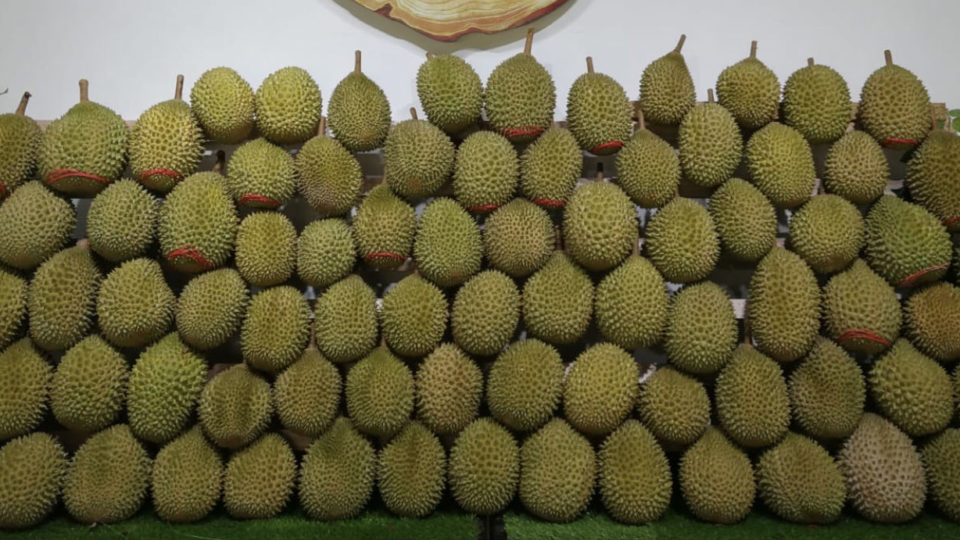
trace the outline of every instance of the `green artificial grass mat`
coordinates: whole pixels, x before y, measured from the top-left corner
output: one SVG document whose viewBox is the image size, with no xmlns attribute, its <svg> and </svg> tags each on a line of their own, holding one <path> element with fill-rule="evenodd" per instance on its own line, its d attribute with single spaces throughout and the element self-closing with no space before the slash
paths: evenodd
<svg viewBox="0 0 960 540">
<path fill-rule="evenodd" d="M 512 510 L 503 516 L 507 540 L 638 540 L 642 539 L 673 540 L 742 539 L 746 540 L 777 539 L 814 539 L 849 540 L 856 539 L 873 540 L 914 538 L 925 540 L 960 538 L 960 526 L 937 514 L 926 512 L 907 524 L 891 525 L 868 522 L 845 513 L 837 522 L 824 526 L 811 526 L 788 523 L 766 513 L 754 511 L 743 521 L 734 525 L 720 525 L 701 522 L 689 514 L 669 509 L 660 521 L 643 525 L 631 526 L 616 522 L 603 512 L 592 510 L 572 523 L 560 524 L 544 522 L 524 513 Z"/>
<path fill-rule="evenodd" d="M 383 509 L 368 510 L 355 519 L 330 522 L 312 520 L 298 510 L 289 511 L 268 520 L 233 520 L 221 510 L 196 523 L 186 524 L 173 524 L 162 521 L 150 510 L 142 511 L 131 519 L 118 523 L 90 527 L 77 523 L 63 513 L 53 516 L 40 525 L 21 531 L 0 531 L 0 539 L 141 539 L 147 540 L 164 539 L 197 539 L 202 540 L 225 539 L 277 540 L 316 539 L 360 540 L 365 539 L 431 539 L 476 540 L 479 534 L 479 521 L 474 517 L 451 508 L 438 510 L 426 518 L 404 518 L 393 515 Z"/>
</svg>

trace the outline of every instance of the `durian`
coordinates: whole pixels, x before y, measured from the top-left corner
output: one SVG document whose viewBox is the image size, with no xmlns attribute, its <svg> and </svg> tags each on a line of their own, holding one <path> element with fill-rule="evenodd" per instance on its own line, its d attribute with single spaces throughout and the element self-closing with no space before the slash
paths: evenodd
<svg viewBox="0 0 960 540">
<path fill-rule="evenodd" d="M 789 390 L 793 416 L 799 426 L 807 433 L 817 439 L 842 439 L 848 437 L 855 429 L 863 413 L 866 393 L 865 382 L 860 367 L 852 357 L 832 341 L 819 337 L 813 348 L 792 372 L 789 378 Z"/>
<path fill-rule="evenodd" d="M 960 198 L 956 171 L 960 164 L 960 137 L 956 132 L 940 130 L 932 131 L 908 162 L 906 181 L 906 185 L 913 200 L 924 207 L 941 220 L 950 232 L 960 231 Z"/>
<path fill-rule="evenodd" d="M 273 144 L 261 137 L 243 144 L 234 152 L 228 164 L 225 185 L 238 205 L 243 207 L 275 209 L 284 205 L 294 196 L 296 188 L 296 178 L 293 158 L 282 148 Z"/>
<path fill-rule="evenodd" d="M 635 405 L 638 389 L 639 370 L 632 356 L 621 348 L 609 343 L 600 343 L 591 347 L 579 355 L 571 366 L 564 383 L 563 396 L 564 416 L 574 428 L 589 436 L 599 436 L 609 434 L 624 420 Z"/>
<path fill-rule="evenodd" d="M 570 344 L 581 338 L 587 330 L 593 310 L 594 286 L 589 276 L 562 251 L 555 251 L 545 265 L 526 280 L 522 292 L 522 314 L 525 327 L 532 336 L 553 344 Z"/>
<path fill-rule="evenodd" d="M 382 184 L 371 189 L 358 207 L 352 222 L 352 227 L 358 255 L 369 265 L 378 269 L 391 269 L 400 266 L 411 254 L 417 226 L 417 217 L 414 208 L 392 193 L 388 186 Z"/>
<path fill-rule="evenodd" d="M 80 241 L 77 246 L 66 249 L 48 258 L 35 272 L 28 290 L 28 311 L 30 336 L 37 346 L 48 351 L 65 350 L 78 342 L 92 330 L 95 304 L 102 277 L 86 242 Z"/>
<path fill-rule="evenodd" d="M 632 254 L 619 266 L 608 273 L 596 287 L 594 308 L 596 325 L 604 339 L 629 350 L 651 348 L 660 342 L 667 322 L 668 300 L 666 285 L 661 275 L 648 259 Z"/>
<path fill-rule="evenodd" d="M 387 440 L 398 432 L 408 421 L 414 407 L 414 378 L 408 367 L 385 347 L 380 346 L 351 368 L 346 377 L 345 390 L 346 409 L 349 417 L 360 432 Z"/>
<path fill-rule="evenodd" d="M 303 228 L 297 241 L 296 258 L 297 275 L 308 285 L 319 291 L 328 287 L 348 275 L 355 268 L 357 251 L 351 228 L 344 220 L 334 218 L 313 221 Z"/>
<path fill-rule="evenodd" d="M 147 188 L 161 192 L 168 192 L 182 179 L 196 172 L 203 153 L 203 133 L 189 104 L 182 100 L 183 76 L 178 74 L 174 98 L 157 104 L 146 110 L 138 119 L 130 133 L 130 168 L 132 176 Z"/>
<path fill-rule="evenodd" d="M 354 70 L 339 82 L 331 95 L 328 107 L 329 124 L 338 141 L 351 152 L 358 152 L 372 150 L 382 146 L 390 127 L 391 115 L 389 103 L 382 89 L 361 71 L 361 53 L 358 49 L 355 53 L 355 63 Z"/>
<path fill-rule="evenodd" d="M 87 433 L 97 432 L 113 424 L 123 410 L 125 405 L 129 370 L 126 359 L 98 335 L 90 335 L 71 348 L 62 356 L 52 379 L 50 389 L 50 408 L 58 423 L 70 430 Z"/>
<path fill-rule="evenodd" d="M 297 235 L 295 227 L 288 217 L 283 214 L 275 212 L 262 211 L 247 215 L 240 223 L 237 230 L 235 245 L 235 265 L 240 274 L 250 285 L 262 288 L 278 285 L 287 281 L 293 274 L 297 257 Z"/>
<path fill-rule="evenodd" d="M 790 419 L 790 406 L 787 388 L 780 365 L 747 344 L 739 346 L 728 363 L 717 376 L 714 391 L 714 396 L 719 422 L 724 431 L 739 445 L 749 448 L 765 447 L 778 442 L 787 430 Z"/>
<path fill-rule="evenodd" d="M 360 201 L 364 178 L 359 162 L 339 141 L 326 135 L 326 119 L 321 116 L 317 135 L 305 142 L 293 161 L 297 179 L 297 189 L 309 205 L 323 217 L 333 217 L 346 215 Z"/>
<path fill-rule="evenodd" d="M 0 262 L 20 270 L 32 270 L 64 247 L 76 225 L 76 214 L 72 204 L 52 192 L 36 181 L 28 181 L 22 185 L 0 205 Z"/>
<path fill-rule="evenodd" d="M 483 374 L 473 359 L 468 356 L 455 344 L 447 343 L 441 345 L 423 360 L 417 369 L 415 385 L 416 391 L 417 418 L 430 430 L 439 435 L 455 434 L 461 431 L 477 417 L 480 407 L 483 390 Z"/>
<path fill-rule="evenodd" d="M 410 421 L 403 428 L 379 453 L 377 471 L 377 483 L 381 497 L 387 509 L 400 516 L 413 517 L 422 517 L 432 513 L 439 503 L 445 487 L 447 463 L 445 450 L 435 435 L 417 421 Z"/>
<path fill-rule="evenodd" d="M 508 139 L 492 131 L 478 131 L 467 137 L 459 146 L 457 150 L 453 174 L 452 187 L 455 199 L 467 210 L 474 213 L 485 213 L 491 211 L 508 202 L 512 198 L 518 182 L 519 170 L 519 160 L 515 149 Z"/>
<path fill-rule="evenodd" d="M 414 274 L 405 278 L 384 294 L 380 311 L 381 328 L 385 342 L 393 351 L 402 356 L 419 357 L 427 355 L 438 345 L 446 330 L 448 317 L 448 302 L 443 293 L 435 286 L 418 275 Z"/>
<path fill-rule="evenodd" d="M 377 463 L 376 452 L 370 442 L 355 429 L 349 418 L 341 416 L 335 420 L 332 426 L 310 445 L 303 457 L 298 478 L 299 501 L 308 515 L 313 518 L 325 521 L 350 518 L 360 513 L 370 499 L 373 490 Z"/>
<path fill-rule="evenodd" d="M 376 345 L 378 336 L 377 299 L 376 293 L 368 286 L 360 276 L 354 274 L 330 286 L 317 300 L 315 305 L 314 332 L 318 350 L 332 362 L 340 364 L 357 360 L 368 354 Z"/>
<path fill-rule="evenodd" d="M 872 203 L 883 194 L 891 175 L 888 161 L 880 145 L 868 134 L 862 131 L 850 131 L 832 144 L 826 155 L 822 177 L 826 190 L 859 205 Z"/>
<path fill-rule="evenodd" d="M 846 497 L 846 486 L 839 468 L 830 454 L 816 442 L 801 435 L 788 433 L 783 440 L 760 456 L 756 467 L 758 490 L 761 499 L 778 516 L 788 521 L 809 524 L 828 524 L 838 519 L 843 508 Z"/>
<path fill-rule="evenodd" d="M 0 154 L 0 200 L 4 199 L 21 184 L 30 178 L 36 168 L 41 138 L 41 130 L 35 121 L 25 114 L 27 105 L 31 96 L 30 92 L 24 92 L 17 108 L 14 113 L 0 115 L 0 148 L 4 148 Z"/>
<path fill-rule="evenodd" d="M 768 199 L 754 186 L 741 178 L 731 178 L 715 190 L 709 202 L 709 212 L 712 218 L 724 252 L 741 261 L 748 262 L 755 262 L 764 257 L 776 243 L 777 227 L 777 218 L 776 211 Z"/>
<path fill-rule="evenodd" d="M 665 280 L 676 283 L 686 283 L 699 281 L 707 277 L 716 265 L 720 254 L 720 242 L 713 220 L 706 208 L 691 199 L 677 197 L 658 211 L 648 222 L 646 232 L 646 249 L 651 262 L 663 275 Z"/>
<path fill-rule="evenodd" d="M 709 427 L 702 437 L 683 454 L 679 464 L 678 477 L 681 494 L 689 509 L 698 518 L 711 523 L 732 524 L 743 519 L 749 512 L 753 504 L 756 491 L 753 468 L 747 455 L 727 439 L 717 427 Z"/>
<path fill-rule="evenodd" d="M 257 439 L 267 427 L 273 415 L 273 408 L 270 383 L 243 364 L 235 364 L 229 368 L 215 375 L 207 382 L 202 391 L 197 409 L 199 422 L 208 439 L 221 448 L 235 449 L 243 447 Z"/>
<path fill-rule="evenodd" d="M 524 50 L 499 64 L 491 73 L 487 80 L 484 98 L 487 117 L 491 126 L 515 143 L 529 142 L 540 136 L 553 120 L 556 93 L 554 83 L 550 75 L 542 65 L 538 63 L 531 53 L 534 28 L 528 28 Z"/>
<path fill-rule="evenodd" d="M 632 109 L 623 87 L 608 75 L 594 72 L 592 57 L 586 57 L 587 72 L 576 79 L 568 92 L 567 107 L 567 117 L 568 127 L 582 149 L 597 155 L 609 155 L 617 152 L 630 135 Z"/>
<path fill-rule="evenodd" d="M 654 123 L 665 125 L 677 125 L 696 103 L 696 95 L 692 78 L 681 51 L 687 35 L 681 35 L 677 44 L 673 50 L 650 63 L 644 70 L 640 80 L 640 92 L 639 103 L 644 116 Z"/>
<path fill-rule="evenodd" d="M 244 362 L 254 369 L 270 373 L 279 372 L 294 362 L 301 354 L 306 347 L 309 336 L 310 307 L 300 291 L 290 286 L 279 286 L 260 291 L 252 297 L 241 328 L 240 343 Z"/>
<path fill-rule="evenodd" d="M 152 259 L 140 258 L 128 261 L 111 271 L 102 282 L 97 299 L 96 309 L 99 328 L 104 338 L 116 347 L 141 347 L 153 342 L 166 334 L 173 322 L 176 298 L 164 279 L 160 265 Z"/>
<path fill-rule="evenodd" d="M 471 216 L 452 199 L 440 197 L 427 204 L 420 217 L 413 248 L 413 254 L 418 270 L 423 277 L 440 287 L 450 287 L 462 284 L 481 268 L 483 249 L 480 229 Z"/>
<path fill-rule="evenodd" d="M 912 342 L 919 350 L 937 360 L 947 363 L 956 361 L 960 356 L 960 336 L 955 330 L 960 327 L 960 288 L 948 283 L 938 283 L 925 288 L 911 296 L 904 304 L 904 314 L 906 330 Z"/>
<path fill-rule="evenodd" d="M 449 482 L 452 495 L 462 509 L 469 514 L 489 515 L 502 512 L 513 499 L 516 492 L 520 471 L 520 455 L 518 443 L 510 432 L 492 419 L 484 417 L 476 420 L 464 428 L 455 441 L 449 455 Z"/>
<path fill-rule="evenodd" d="M 564 246 L 567 252 L 573 259 L 587 270 L 596 271 L 608 270 L 618 265 L 630 254 L 638 240 L 639 226 L 637 222 L 636 211 L 630 199 L 617 184 L 599 179 L 579 187 L 575 190 L 564 210 L 563 221 Z"/>
<path fill-rule="evenodd" d="M 864 241 L 864 224 L 862 215 L 856 206 L 837 195 L 824 194 L 814 196 L 794 213 L 789 224 L 790 233 L 789 238 L 790 247 L 796 253 L 815 271 L 821 273 L 833 273 L 847 268 L 860 252 Z"/>
<path fill-rule="evenodd" d="M 806 66 L 794 72 L 787 80 L 783 88 L 782 114 L 784 123 L 800 132 L 812 144 L 830 143 L 842 137 L 853 118 L 850 93 L 847 83 L 837 71 L 827 66 L 815 63 L 813 58 L 809 58 Z"/>
<path fill-rule="evenodd" d="M 789 363 L 803 356 L 813 345 L 820 327 L 821 293 L 814 273 L 798 255 L 783 248 L 775 247 L 758 263 L 750 282 L 746 309 L 752 335 L 759 350 L 780 363 Z"/>
<path fill-rule="evenodd" d="M 491 367 L 487 378 L 486 401 L 491 413 L 495 419 L 514 431 L 527 432 L 539 428 L 551 418 L 559 405 L 565 376 L 565 369 L 559 353 L 551 346 L 536 339 L 529 338 L 511 344 L 497 359 Z"/>
<path fill-rule="evenodd" d="M 200 350 L 206 350 L 220 346 L 237 333 L 246 312 L 249 301 L 249 293 L 246 285 L 237 271 L 231 268 L 224 268 L 202 274 L 191 279 L 182 290 L 176 308 L 176 326 L 182 340 L 190 346 Z"/>
<path fill-rule="evenodd" d="M 512 279 L 501 272 L 494 270 L 486 270 L 469 279 L 458 291 L 452 304 L 450 320 L 453 340 L 468 353 L 480 356 L 491 356 L 500 353 L 513 337 L 519 322 L 521 301 L 520 293 Z"/>
<path fill-rule="evenodd" d="M 945 276 L 952 258 L 952 248 L 949 233 L 936 217 L 920 206 L 903 200 L 894 195 L 885 195 L 876 202 L 867 214 L 865 222 L 866 226 L 865 259 L 875 271 L 895 287 L 911 287 L 940 280 Z"/>
<path fill-rule="evenodd" d="M 0 447 L 0 529 L 22 529 L 38 525 L 50 514 L 57 504 L 68 463 L 67 455 L 61 444 L 51 435 L 41 432 L 37 432 L 9 442 Z"/>
<path fill-rule="evenodd" d="M 705 431 L 710 421 L 711 402 L 702 383 L 695 379 L 669 366 L 660 366 L 640 385 L 637 403 L 638 416 L 643 423 L 657 439 L 667 448 L 683 447 L 694 443 Z"/>
<path fill-rule="evenodd" d="M 618 153 L 616 159 L 617 183 L 636 205 L 646 208 L 662 207 L 677 195 L 681 176 L 680 159 L 675 149 L 668 143 L 646 128 L 642 111 L 638 110 L 638 128 Z"/>
<path fill-rule="evenodd" d="M 23 338 L 5 348 L 0 354 L 0 366 L 7 374 L 0 383 L 0 441 L 28 434 L 37 428 L 46 413 L 53 370 L 50 364 L 29 338 Z"/>
<path fill-rule="evenodd" d="M 174 523 L 193 522 L 204 518 L 212 511 L 221 497 L 223 468 L 223 462 L 217 450 L 205 439 L 201 427 L 197 425 L 164 446 L 157 453 L 152 470 L 151 487 L 154 508 L 160 518 Z"/>
<path fill-rule="evenodd" d="M 520 501 L 526 510 L 536 517 L 547 521 L 558 522 L 568 522 L 577 518 L 586 508 L 593 494 L 597 467 L 594 449 L 588 440 L 578 433 L 564 419 L 554 418 L 524 441 L 520 451 L 521 470 L 518 492 Z"/>
<path fill-rule="evenodd" d="M 727 364 L 736 346 L 738 329 L 733 306 L 726 291 L 715 283 L 709 281 L 684 287 L 671 299 L 664 337 L 664 346 L 669 362 L 682 371 L 697 375 L 716 373 Z"/>
<path fill-rule="evenodd" d="M 718 102 L 730 111 L 740 126 L 747 130 L 755 130 L 761 128 L 777 118 L 778 112 L 781 86 L 774 72 L 756 58 L 757 42 L 752 41 L 749 56 L 737 63 L 724 69 L 719 76 L 716 85 Z"/>
<path fill-rule="evenodd" d="M 581 175 L 583 158 L 576 140 L 569 130 L 555 126 L 549 128 L 538 138 L 526 147 L 520 157 L 520 191 L 523 196 L 535 204 L 548 209 L 564 206 Z"/>
<path fill-rule="evenodd" d="M 321 92 L 315 81 L 306 70 L 298 67 L 284 67 L 272 73 L 262 82 L 255 95 L 256 123 L 259 134 L 276 144 L 291 144 L 305 141 L 315 133 L 321 116 L 322 106 Z"/>
<path fill-rule="evenodd" d="M 157 235 L 157 222 L 161 203 L 142 186 L 131 179 L 123 179 L 110 185 L 95 197 L 91 203 L 86 218 L 86 232 L 91 248 L 99 255 L 112 262 L 119 262 L 144 255 L 149 247 L 153 245 Z"/>
<path fill-rule="evenodd" d="M 822 300 L 824 319 L 824 334 L 849 351 L 871 354 L 878 354 L 887 348 L 899 336 L 901 323 L 900 303 L 895 291 L 884 279 L 871 270 L 862 259 L 857 259 L 847 270 L 832 277 L 823 288 Z"/>
<path fill-rule="evenodd" d="M 697 185 L 705 187 L 715 187 L 732 177 L 742 159 L 743 139 L 737 122 L 728 110 L 713 100 L 713 89 L 708 89 L 708 102 L 696 105 L 683 117 L 678 130 L 678 141 L 679 159 L 684 178 Z"/>
<path fill-rule="evenodd" d="M 225 509 L 230 516 L 236 519 L 264 519 L 274 517 L 285 507 L 293 491 L 297 472 L 296 458 L 288 443 L 281 435 L 274 433 L 267 433 L 250 445 L 234 453 L 226 464 L 223 483 L 223 500 Z"/>
<path fill-rule="evenodd" d="M 638 420 L 628 419 L 604 440 L 597 454 L 599 493 L 605 507 L 615 521 L 630 524 L 644 524 L 659 519 L 667 509 L 671 498 L 673 484 L 669 461 L 654 436 Z"/>
<path fill-rule="evenodd" d="M 553 250 L 555 235 L 550 217 L 545 210 L 526 200 L 518 198 L 499 208 L 486 218 L 483 229 L 483 251 L 491 267 L 501 271 L 515 278 L 527 276 L 542 267 L 546 262 Z"/>
<path fill-rule="evenodd" d="M 448 136 L 439 128 L 427 121 L 417 119 L 415 109 L 411 109 L 413 118 L 394 125 L 389 131 L 383 148 L 384 166 L 383 176 L 386 182 L 395 193 L 410 200 L 432 196 L 443 187 L 452 174 L 455 157 L 455 148 Z"/>
<path fill-rule="evenodd" d="M 858 110 L 858 121 L 865 131 L 882 145 L 901 145 L 912 146 L 918 144 L 927 136 L 931 123 L 930 98 L 922 82 L 910 71 L 893 63 L 891 52 L 888 49 L 885 53 L 885 65 L 872 73 L 867 79 L 862 88 Z"/>
<path fill-rule="evenodd" d="M 278 375 L 274 381 L 272 397 L 278 418 L 285 428 L 308 437 L 318 437 L 331 427 L 340 408 L 342 384 L 339 370 L 315 348 L 309 347 L 298 360 Z"/>
<path fill-rule="evenodd" d="M 236 144 L 248 138 L 254 127 L 255 97 L 252 88 L 236 71 L 227 67 L 217 67 L 204 72 L 192 87 L 190 96 L 191 107 L 206 135 L 214 141 L 226 144 Z"/>
<path fill-rule="evenodd" d="M 944 368 L 935 361 L 920 352 L 905 339 L 898 339 L 886 353 L 875 362 L 868 375 L 871 393 L 879 411 L 908 435 L 916 437 L 938 433 L 947 427 L 954 413 L 954 395 L 950 377 Z"/>
<path fill-rule="evenodd" d="M 774 121 L 753 134 L 747 142 L 744 153 L 745 161 L 752 183 L 778 208 L 794 209 L 810 199 L 816 183 L 816 174 L 812 152 L 809 144 L 799 131 L 780 123 Z"/>
<path fill-rule="evenodd" d="M 483 89 L 481 80 L 475 70 L 463 59 L 452 54 L 434 55 L 427 53 L 427 60 L 418 69 L 416 80 L 418 97 L 430 123 L 452 136 L 460 133 L 480 122 L 483 104 Z"/>
</svg>

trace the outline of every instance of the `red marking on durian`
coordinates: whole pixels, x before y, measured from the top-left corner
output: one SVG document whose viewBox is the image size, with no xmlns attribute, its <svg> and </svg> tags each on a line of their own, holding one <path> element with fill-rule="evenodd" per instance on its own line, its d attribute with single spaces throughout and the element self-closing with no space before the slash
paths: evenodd
<svg viewBox="0 0 960 540">
<path fill-rule="evenodd" d="M 559 208 L 564 206 L 565 202 L 561 200 L 546 198 L 537 198 L 530 201 L 542 207 L 555 208 Z"/>
<path fill-rule="evenodd" d="M 898 286 L 903 287 L 908 287 L 910 286 L 919 279 L 929 273 L 945 269 L 949 267 L 949 263 L 944 263 L 942 264 L 936 265 L 922 269 L 906 277 L 901 281 L 899 282 Z"/>
<path fill-rule="evenodd" d="M 468 211 L 481 213 L 485 212 L 489 212 L 497 209 L 500 206 L 497 204 L 486 204 L 484 205 L 480 205 L 468 207 Z"/>
<path fill-rule="evenodd" d="M 896 138 L 887 138 L 882 142 L 882 146 L 887 147 L 891 146 L 895 147 L 910 146 L 916 146 L 919 141 L 915 140 Z"/>
<path fill-rule="evenodd" d="M 403 255 L 391 252 L 373 252 L 365 254 L 364 258 L 367 262 L 382 259 L 406 260 L 406 257 Z"/>
<path fill-rule="evenodd" d="M 141 182 L 152 176 L 166 176 L 173 179 L 176 182 L 182 179 L 183 175 L 173 170 L 162 168 L 155 168 L 143 172 L 139 175 L 139 179 Z"/>
<path fill-rule="evenodd" d="M 603 151 L 613 148 L 619 149 L 623 147 L 623 142 L 619 140 L 615 140 L 611 141 L 605 142 L 593 147 L 590 151 L 591 153 L 598 154 Z"/>
<path fill-rule="evenodd" d="M 280 206 L 280 203 L 274 200 L 262 195 L 253 193 L 248 193 L 243 195 L 238 198 L 238 203 L 242 204 L 246 204 L 250 202 L 262 203 L 275 208 Z"/>
<path fill-rule="evenodd" d="M 852 329 L 845 332 L 836 338 L 835 341 L 839 343 L 853 339 L 861 339 L 878 343 L 886 347 L 891 345 L 890 341 L 875 333 L 869 330 L 863 329 Z"/>
<path fill-rule="evenodd" d="M 111 181 L 99 176 L 74 169 L 65 168 L 52 171 L 47 177 L 45 181 L 45 185 L 51 185 L 66 178 L 77 177 L 94 180 L 104 185 L 108 185 Z"/>
<path fill-rule="evenodd" d="M 0 184 L 0 199 L 4 199 L 7 195 L 7 190 L 5 186 L 1 181 Z"/>
<path fill-rule="evenodd" d="M 210 270 L 214 265 L 204 256 L 202 252 L 193 246 L 185 245 L 168 253 L 166 257 L 168 261 L 172 262 L 176 259 L 181 258 L 186 258 L 190 259 L 199 265 L 204 270 Z"/>
<path fill-rule="evenodd" d="M 507 138 L 513 138 L 531 136 L 538 136 L 544 132 L 543 128 L 538 126 L 520 126 L 522 127 L 508 128 L 497 128 L 497 130 Z"/>
<path fill-rule="evenodd" d="M 959 221 L 960 221 L 960 216 L 950 218 L 943 221 L 944 226 L 949 226 Z"/>
</svg>

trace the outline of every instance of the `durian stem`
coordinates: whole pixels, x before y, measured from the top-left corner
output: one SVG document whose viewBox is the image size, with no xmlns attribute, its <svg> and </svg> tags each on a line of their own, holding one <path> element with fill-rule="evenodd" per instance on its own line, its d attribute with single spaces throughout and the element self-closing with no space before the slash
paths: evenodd
<svg viewBox="0 0 960 540">
<path fill-rule="evenodd" d="M 321 136 L 324 136 L 326 131 L 326 118 L 325 116 L 321 116 L 319 121 L 317 134 Z"/>
<path fill-rule="evenodd" d="M 714 90 L 711 88 L 707 90 L 708 102 L 710 103 L 715 103 Z"/>
<path fill-rule="evenodd" d="M 555 251 L 563 251 L 564 247 L 562 226 L 558 224 L 554 230 L 554 235 L 555 246 L 554 244 Z"/>
<path fill-rule="evenodd" d="M 748 315 L 748 310 L 747 301 L 745 301 L 743 308 L 743 343 L 749 345 L 752 343 L 752 335 L 750 321 Z"/>
<path fill-rule="evenodd" d="M 678 53 L 680 53 L 684 45 L 686 39 L 686 35 L 682 34 L 679 39 L 677 44 L 674 49 L 673 52 Z"/>
<path fill-rule="evenodd" d="M 433 59 L 435 56 L 434 54 L 430 52 L 426 52 L 426 59 L 429 60 Z"/>
<path fill-rule="evenodd" d="M 812 57 L 807 59 L 807 63 L 808 67 L 811 67 L 815 65 L 814 57 L 813 59 Z"/>
<path fill-rule="evenodd" d="M 418 117 L 417 112 L 415 107 L 410 107 L 409 111 L 410 111 L 411 118 L 414 120 L 418 120 Z"/>
<path fill-rule="evenodd" d="M 588 56 L 586 59 L 587 71 L 590 75 L 594 73 L 594 68 L 593 61 L 592 57 Z"/>
<path fill-rule="evenodd" d="M 604 175 L 603 164 L 599 161 L 596 166 L 596 173 L 594 181 L 598 182 L 602 182 L 604 179 Z"/>
<path fill-rule="evenodd" d="M 639 102 L 638 102 L 635 108 L 635 112 L 638 124 L 638 131 L 641 131 L 645 129 L 645 121 L 643 112 L 642 107 Z"/>
<path fill-rule="evenodd" d="M 221 173 L 225 162 L 225 153 L 222 149 L 217 152 L 217 161 L 213 166 L 211 170 L 216 173 Z"/>
<path fill-rule="evenodd" d="M 88 94 L 88 88 L 89 84 L 86 79 L 82 79 L 79 81 L 80 95 L 80 102 L 85 103 L 89 101 Z"/>
<path fill-rule="evenodd" d="M 15 114 L 20 116 L 24 116 L 31 94 L 28 92 L 24 92 L 22 96 L 18 106 L 15 112 Z"/>
<path fill-rule="evenodd" d="M 178 100 L 182 100 L 183 87 L 184 83 L 184 77 L 182 74 L 178 74 L 176 78 L 176 82 L 175 93 L 174 99 Z"/>
<path fill-rule="evenodd" d="M 75 245 L 80 248 L 83 249 L 89 249 L 89 240 L 85 237 L 78 240 L 77 241 Z"/>
<path fill-rule="evenodd" d="M 632 250 L 632 255 L 637 256 L 641 255 L 640 254 L 640 241 L 638 240 L 634 242 L 631 252 Z"/>
<path fill-rule="evenodd" d="M 524 48 L 524 54 L 531 54 L 532 48 L 533 38 L 535 30 L 534 26 L 527 29 L 527 31 L 525 43 Z"/>
<path fill-rule="evenodd" d="M 754 40 L 751 43 L 750 53 L 749 57 L 753 59 L 754 58 L 756 58 L 757 48 L 758 41 Z"/>
<path fill-rule="evenodd" d="M 886 66 L 890 66 L 893 65 L 892 53 L 889 49 L 884 51 L 885 63 Z"/>
<path fill-rule="evenodd" d="M 354 72 L 357 73 L 361 73 L 361 58 L 362 54 L 360 50 L 356 50 L 355 53 L 355 61 Z"/>
</svg>

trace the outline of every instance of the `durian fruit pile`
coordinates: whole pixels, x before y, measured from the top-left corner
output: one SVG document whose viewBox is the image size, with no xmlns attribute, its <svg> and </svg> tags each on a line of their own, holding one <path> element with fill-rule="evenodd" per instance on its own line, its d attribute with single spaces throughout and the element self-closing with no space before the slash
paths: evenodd
<svg viewBox="0 0 960 540">
<path fill-rule="evenodd" d="M 849 89 L 838 72 L 811 61 L 781 84 L 755 53 L 723 71 L 707 102 L 699 103 L 679 45 L 642 71 L 637 117 L 622 85 L 592 68 L 572 83 L 564 128 L 554 123 L 555 81 L 532 54 L 530 34 L 524 51 L 502 62 L 485 81 L 455 55 L 429 55 L 415 77 L 424 113 L 392 124 L 389 100 L 359 61 L 328 96 L 326 118 L 319 84 L 302 68 L 286 67 L 268 76 L 256 91 L 233 70 L 220 66 L 201 75 L 184 101 L 180 77 L 174 97 L 146 110 L 131 128 L 81 86 L 81 101 L 43 131 L 20 109 L 0 119 L 0 490 L 0 528 L 24 528 L 40 523 L 59 506 L 82 524 L 124 521 L 147 504 L 167 522 L 194 522 L 219 507 L 236 519 L 267 519 L 296 504 L 317 521 L 356 517 L 377 493 L 387 509 L 400 516 L 429 516 L 447 494 L 468 514 L 495 515 L 514 503 L 544 521 L 573 521 L 594 499 L 617 520 L 632 525 L 657 520 L 674 499 L 703 521 L 731 524 L 761 504 L 783 520 L 813 524 L 832 523 L 847 505 L 867 520 L 890 523 L 912 520 L 928 499 L 946 516 L 960 521 L 960 430 L 956 427 L 960 325 L 960 289 L 949 272 L 960 218 L 960 136 L 930 127 L 930 103 L 921 81 L 890 59 L 866 81 L 854 119 Z M 886 192 L 890 173 L 883 146 L 914 146 L 903 195 Z M 742 326 L 718 267 L 751 270 Z M 585 152 L 609 156 L 617 174 L 581 181 Z M 384 182 L 370 182 L 355 154 L 382 148 Z M 199 168 L 209 142 L 225 144 L 232 155 L 209 171 Z M 819 193 L 811 144 L 828 147 Z M 678 126 L 676 147 L 653 131 L 654 126 Z M 667 360 L 653 369 L 635 358 L 644 349 Z M 693 187 L 708 200 L 685 196 Z"/>
</svg>

